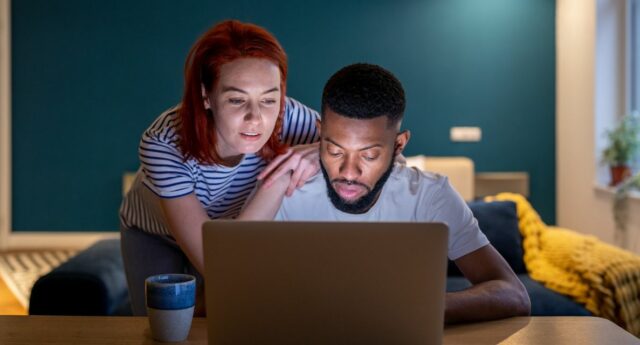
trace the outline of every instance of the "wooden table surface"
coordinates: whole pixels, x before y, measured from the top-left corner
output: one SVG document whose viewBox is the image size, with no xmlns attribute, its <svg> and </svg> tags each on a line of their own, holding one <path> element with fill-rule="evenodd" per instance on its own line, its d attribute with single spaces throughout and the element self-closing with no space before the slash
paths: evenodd
<svg viewBox="0 0 640 345">
<path fill-rule="evenodd" d="M 443 344 L 546 344 L 640 344 L 640 340 L 608 320 L 592 317 L 517 317 L 503 320 L 445 327 Z M 84 344 L 88 345 L 109 344 L 157 344 L 151 339 L 148 323 L 146 317 L 98 317 L 66 316 L 0 316 L 0 345 L 30 344 Z M 194 318 L 189 338 L 181 344 L 207 344 L 206 320 L 202 318 Z"/>
</svg>

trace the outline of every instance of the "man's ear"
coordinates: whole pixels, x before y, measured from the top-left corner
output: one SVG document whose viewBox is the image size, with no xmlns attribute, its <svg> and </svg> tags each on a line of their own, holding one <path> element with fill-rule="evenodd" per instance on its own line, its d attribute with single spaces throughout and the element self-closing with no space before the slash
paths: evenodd
<svg viewBox="0 0 640 345">
<path fill-rule="evenodd" d="M 318 118 L 315 123 L 317 131 L 318 137 L 322 136 L 321 135 L 321 127 L 322 127 L 321 125 L 322 123 L 320 118 Z"/>
<path fill-rule="evenodd" d="M 211 105 L 204 84 L 201 84 L 201 91 L 203 100 L 204 108 L 207 110 L 211 109 Z"/>
<path fill-rule="evenodd" d="M 410 138 L 410 131 L 408 130 L 404 130 L 396 135 L 394 151 L 394 155 L 398 155 L 402 153 L 402 152 L 406 146 Z"/>
</svg>

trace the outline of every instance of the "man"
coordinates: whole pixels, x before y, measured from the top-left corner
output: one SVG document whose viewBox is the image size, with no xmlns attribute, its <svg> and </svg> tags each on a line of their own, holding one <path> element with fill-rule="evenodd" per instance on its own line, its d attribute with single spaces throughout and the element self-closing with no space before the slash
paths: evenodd
<svg viewBox="0 0 640 345">
<path fill-rule="evenodd" d="M 451 186 L 446 177 L 418 171 L 396 162 L 396 157 L 401 154 L 409 139 L 410 132 L 400 130 L 405 104 L 404 90 L 396 77 L 381 67 L 367 64 L 355 64 L 343 68 L 331 77 L 323 90 L 320 132 L 320 162 L 322 174 L 318 174 L 287 198 L 283 198 L 289 177 L 279 178 L 271 188 L 260 187 L 238 219 L 264 219 L 310 221 L 414 221 L 447 223 L 449 230 L 449 258 L 453 260 L 473 286 L 465 291 L 446 293 L 445 310 L 445 323 L 486 320 L 530 314 L 530 303 L 527 291 L 506 262 L 487 240 L 468 206 Z M 273 203 L 274 196 L 283 203 Z"/>
</svg>

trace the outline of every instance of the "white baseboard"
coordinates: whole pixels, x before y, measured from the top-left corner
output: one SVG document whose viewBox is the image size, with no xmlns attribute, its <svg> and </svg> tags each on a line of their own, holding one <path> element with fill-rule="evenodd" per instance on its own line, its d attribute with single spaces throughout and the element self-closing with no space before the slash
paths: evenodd
<svg viewBox="0 0 640 345">
<path fill-rule="evenodd" d="M 86 248 L 97 241 L 103 239 L 120 238 L 120 232 L 37 232 L 25 231 L 15 232 L 10 233 L 7 240 L 7 250 L 43 248 L 51 249 L 64 248 L 73 248 L 82 249 Z"/>
</svg>

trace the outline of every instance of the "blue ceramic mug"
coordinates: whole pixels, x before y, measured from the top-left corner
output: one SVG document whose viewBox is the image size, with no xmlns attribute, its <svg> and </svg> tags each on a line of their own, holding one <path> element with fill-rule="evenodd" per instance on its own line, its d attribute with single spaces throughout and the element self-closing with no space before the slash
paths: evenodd
<svg viewBox="0 0 640 345">
<path fill-rule="evenodd" d="M 196 280 L 194 276 L 186 274 L 162 274 L 148 277 L 145 281 L 145 291 L 147 311 L 149 319 L 152 337 L 156 340 L 164 342 L 177 342 L 185 340 L 188 336 L 191 325 L 195 303 Z"/>
</svg>

